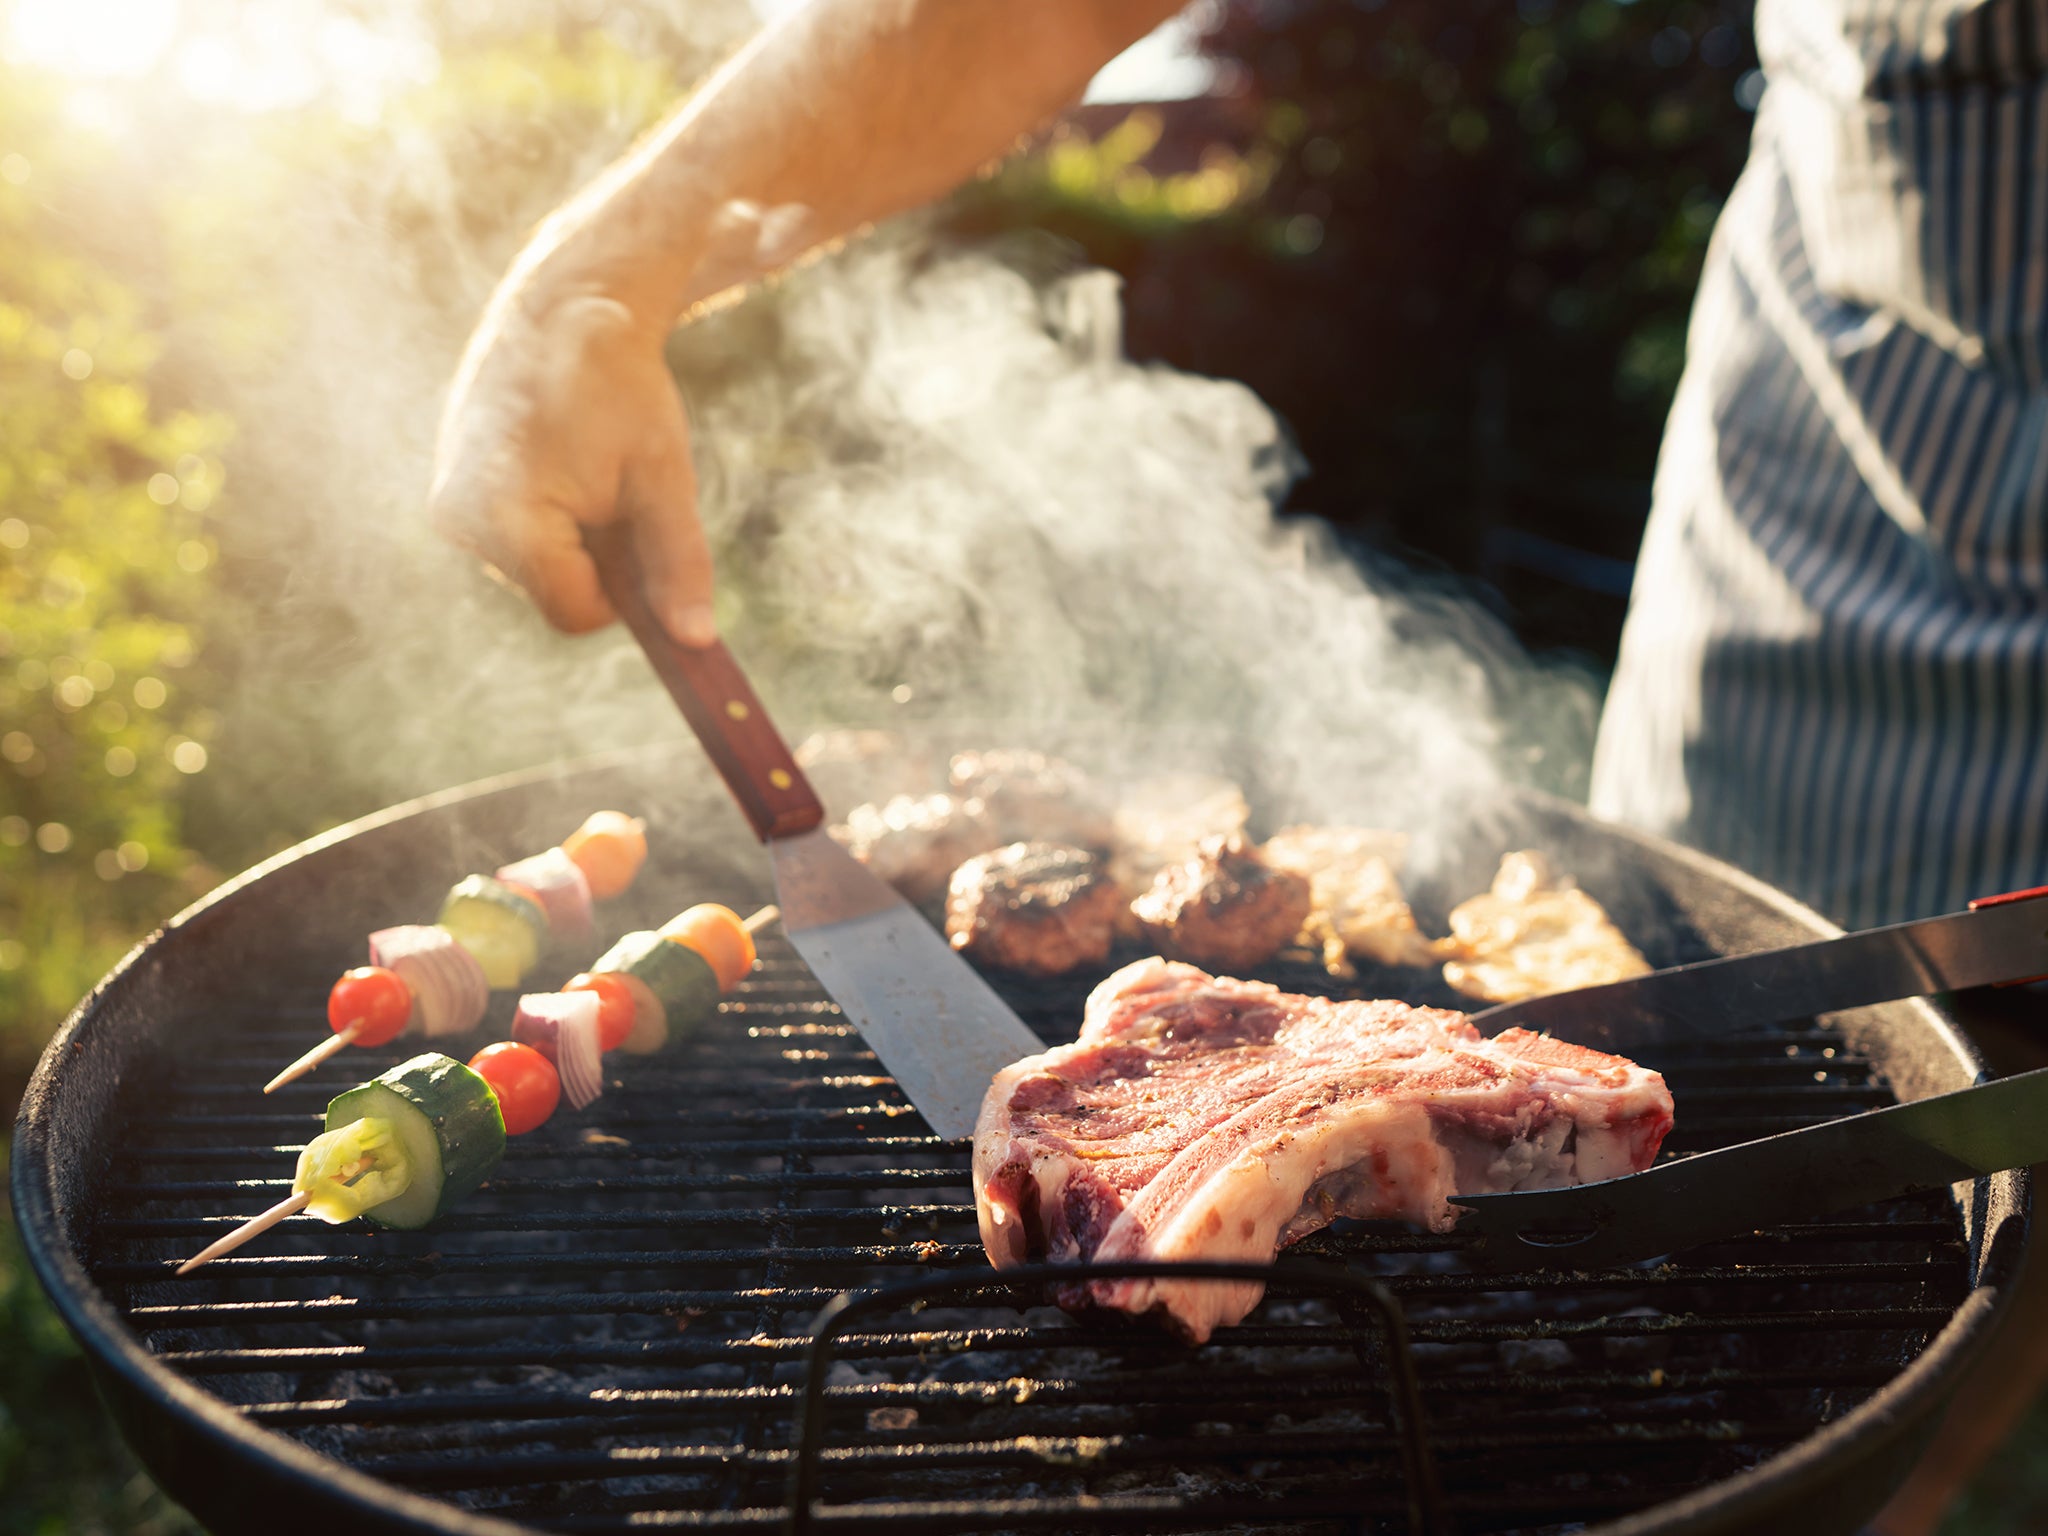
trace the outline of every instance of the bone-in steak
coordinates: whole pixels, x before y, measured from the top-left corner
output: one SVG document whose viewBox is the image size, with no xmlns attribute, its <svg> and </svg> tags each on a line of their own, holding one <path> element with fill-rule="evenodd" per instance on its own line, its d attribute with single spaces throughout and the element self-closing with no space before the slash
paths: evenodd
<svg viewBox="0 0 2048 1536">
<path fill-rule="evenodd" d="M 1399 1217 L 1442 1231 L 1456 1222 L 1450 1195 L 1546 1188 L 1613 1177 L 1648 1167 L 1672 1123 L 1672 1099 L 1660 1076 L 1626 1060 L 1515 1029 L 1486 1040 L 1462 1014 L 1387 1001 L 1345 1002 L 1296 995 L 1153 958 L 1124 967 L 1093 991 L 1078 1041 L 1013 1064 L 994 1079 L 976 1130 L 974 1176 L 982 1239 L 997 1267 L 1035 1260 L 1195 1259 L 1260 1261 L 1338 1217 Z M 1061 1305 L 1160 1313 L 1197 1343 L 1255 1307 L 1261 1287 L 1208 1282 L 1138 1280 L 1065 1286 Z"/>
</svg>

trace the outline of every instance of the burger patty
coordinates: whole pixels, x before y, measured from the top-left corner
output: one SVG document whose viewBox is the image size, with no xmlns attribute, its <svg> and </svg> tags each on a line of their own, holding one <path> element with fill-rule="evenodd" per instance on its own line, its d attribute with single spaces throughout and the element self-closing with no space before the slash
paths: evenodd
<svg viewBox="0 0 2048 1536">
<path fill-rule="evenodd" d="M 1171 958 L 1237 971 L 1258 967 L 1296 937 L 1313 908 L 1310 882 L 1299 874 L 1274 868 L 1239 836 L 1207 839 L 1193 859 L 1162 869 L 1149 889 L 1130 905 L 1148 940 Z"/>
<path fill-rule="evenodd" d="M 1097 857 L 1084 848 L 1046 842 L 1018 842 L 965 861 L 952 875 L 947 898 L 946 931 L 951 944 L 977 961 L 1034 975 L 1058 975 L 1081 965 L 1099 963 L 1107 958 L 1125 903 L 1123 894 Z"/>
</svg>

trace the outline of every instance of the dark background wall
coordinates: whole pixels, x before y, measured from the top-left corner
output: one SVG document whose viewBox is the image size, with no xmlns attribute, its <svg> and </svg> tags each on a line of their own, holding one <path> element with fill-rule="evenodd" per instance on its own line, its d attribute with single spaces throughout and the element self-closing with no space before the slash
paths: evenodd
<svg viewBox="0 0 2048 1536">
<path fill-rule="evenodd" d="M 1310 469 L 1292 498 L 1365 544 L 1472 577 L 1527 643 L 1613 658 L 1664 414 L 1679 374 L 1687 312 L 1714 219 L 1741 166 L 1759 90 L 1747 0 L 1431 0 L 1231 0 L 1211 16 L 1204 47 L 1219 64 L 1220 99 L 1162 106 L 1163 132 L 1145 162 L 1166 176 L 1225 146 L 1262 178 L 1262 188 L 1221 216 L 1173 221 L 1136 198 L 1077 197 L 1048 178 L 1012 175 L 962 208 L 968 226 L 1050 227 L 1126 277 L 1127 343 L 1133 355 L 1248 382 L 1289 422 Z M 1069 131 L 1099 133 L 1125 114 L 1102 107 L 1080 113 Z"/>
</svg>

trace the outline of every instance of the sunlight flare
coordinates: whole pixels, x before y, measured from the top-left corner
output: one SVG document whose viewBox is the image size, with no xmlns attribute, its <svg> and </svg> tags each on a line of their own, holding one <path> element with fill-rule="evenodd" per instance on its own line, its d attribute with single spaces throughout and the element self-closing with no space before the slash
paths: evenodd
<svg viewBox="0 0 2048 1536">
<path fill-rule="evenodd" d="M 163 57 L 177 31 L 180 18 L 180 0 L 16 0 L 7 8 L 5 34 L 8 52 L 20 60 L 62 74 L 95 79 L 136 78 L 148 73 Z"/>
</svg>

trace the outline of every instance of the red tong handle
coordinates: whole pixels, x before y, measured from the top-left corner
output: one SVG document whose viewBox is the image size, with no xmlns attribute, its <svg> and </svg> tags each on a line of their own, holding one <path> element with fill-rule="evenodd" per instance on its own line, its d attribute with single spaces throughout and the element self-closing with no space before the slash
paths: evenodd
<svg viewBox="0 0 2048 1536">
<path fill-rule="evenodd" d="M 1984 908 L 2010 904 L 2033 899 L 2048 897 L 2048 885 L 2034 888 L 1974 899 L 1969 904 L 1968 910 L 1974 911 Z"/>
<path fill-rule="evenodd" d="M 627 524 L 617 523 L 586 532 L 585 541 L 593 556 L 606 594 L 647 656 L 656 675 L 669 691 L 758 837 L 765 841 L 810 831 L 824 822 L 824 808 L 740 668 L 722 640 L 700 650 L 682 647 L 667 632 L 648 604 Z"/>
</svg>

